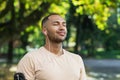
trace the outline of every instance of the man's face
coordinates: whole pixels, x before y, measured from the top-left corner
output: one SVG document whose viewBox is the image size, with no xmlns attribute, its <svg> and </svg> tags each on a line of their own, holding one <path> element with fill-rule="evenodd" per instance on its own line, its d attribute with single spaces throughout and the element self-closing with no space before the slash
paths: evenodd
<svg viewBox="0 0 120 80">
<path fill-rule="evenodd" d="M 66 37 L 67 31 L 66 26 L 66 22 L 61 16 L 57 15 L 50 15 L 52 16 L 48 17 L 48 20 L 45 24 L 46 28 L 45 26 L 46 30 L 46 38 L 47 36 L 50 41 L 58 43 L 63 42 L 63 41 Z"/>
</svg>

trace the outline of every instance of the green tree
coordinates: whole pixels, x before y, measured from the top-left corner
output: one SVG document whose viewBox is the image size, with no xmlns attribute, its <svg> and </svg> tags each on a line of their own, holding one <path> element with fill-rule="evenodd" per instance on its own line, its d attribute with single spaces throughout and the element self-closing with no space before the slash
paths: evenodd
<svg viewBox="0 0 120 80">
<path fill-rule="evenodd" d="M 49 8 L 52 3 L 53 2 L 49 1 L 43 0 L 44 1 L 38 0 L 37 1 L 31 0 L 1 0 L 0 3 L 1 7 L 0 8 L 0 39 L 1 37 L 0 42 L 1 45 L 0 46 L 5 43 L 8 42 L 8 62 L 11 63 L 13 58 L 13 45 L 14 41 L 18 39 L 22 39 L 21 41 L 22 41 L 24 45 L 27 44 L 26 40 L 24 40 L 23 41 L 23 36 L 21 36 L 21 32 L 26 33 L 24 37 L 28 37 L 27 33 L 28 34 L 30 34 L 25 32 L 26 28 L 30 26 L 31 25 L 37 25 L 37 23 L 42 17 L 44 15 L 49 12 Z M 56 0 L 54 0 L 53 3 L 56 3 Z"/>
<path fill-rule="evenodd" d="M 109 29 L 109 25 L 108 27 L 107 22 L 108 18 L 112 15 L 111 10 L 115 11 L 118 6 L 115 4 L 119 3 L 119 0 L 114 1 L 112 0 L 81 0 L 75 1 L 77 0 L 73 0 L 71 1 L 70 2 L 69 17 L 71 17 L 67 19 L 74 19 L 73 22 L 72 22 L 68 20 L 69 24 L 71 24 L 75 26 L 76 28 L 76 40 L 75 51 L 78 53 L 80 51 L 80 47 L 85 49 L 88 50 L 88 55 L 92 55 L 93 56 L 95 52 L 94 53 L 95 49 L 100 45 L 96 45 L 100 43 L 104 46 L 105 43 L 102 43 L 105 39 L 103 35 L 102 36 L 102 32 L 107 32 L 105 31 Z M 102 38 L 102 41 L 101 40 Z"/>
<path fill-rule="evenodd" d="M 43 43 L 45 41 L 40 39 L 42 39 L 45 39 L 41 36 L 40 25 L 40 19 L 41 19 L 47 14 L 52 12 L 56 12 L 61 14 L 63 15 L 68 11 L 66 11 L 69 6 L 69 4 L 67 4 L 67 1 L 60 2 L 63 0 L 51 0 L 53 1 L 47 0 L 35 0 L 37 1 L 31 0 L 0 0 L 0 39 L 0 46 L 1 48 L 4 44 L 8 43 L 8 50 L 6 50 L 8 55 L 8 62 L 10 63 L 12 62 L 14 49 L 15 43 L 17 39 L 21 45 L 22 48 L 25 49 L 25 47 L 29 44 L 35 45 Z M 41 42 L 41 43 L 37 43 L 39 42 L 39 39 Z M 37 39 L 34 39 L 35 38 Z"/>
</svg>

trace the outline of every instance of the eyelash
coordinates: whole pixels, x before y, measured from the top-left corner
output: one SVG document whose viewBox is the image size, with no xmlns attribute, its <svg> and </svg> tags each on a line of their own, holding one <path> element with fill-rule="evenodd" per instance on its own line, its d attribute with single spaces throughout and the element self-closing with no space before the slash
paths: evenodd
<svg viewBox="0 0 120 80">
<path fill-rule="evenodd" d="M 60 23 L 55 22 L 57 23 L 53 23 L 53 25 L 58 25 Z M 63 23 L 63 26 L 65 26 L 67 25 Z"/>
</svg>

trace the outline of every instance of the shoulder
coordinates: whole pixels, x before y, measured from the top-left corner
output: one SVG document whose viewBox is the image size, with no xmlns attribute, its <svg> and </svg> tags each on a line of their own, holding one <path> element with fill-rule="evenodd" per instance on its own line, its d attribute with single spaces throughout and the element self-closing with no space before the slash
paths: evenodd
<svg viewBox="0 0 120 80">
<path fill-rule="evenodd" d="M 67 55 L 77 60 L 78 61 L 82 61 L 82 57 L 79 55 L 75 53 L 69 52 L 71 51 L 64 50 Z"/>
<path fill-rule="evenodd" d="M 30 60 L 31 61 L 37 58 L 38 56 L 39 58 L 39 56 L 42 52 L 42 47 L 38 49 L 35 49 L 26 53 L 21 59 L 20 61 L 26 61 Z"/>
<path fill-rule="evenodd" d="M 24 57 L 28 56 L 26 57 L 32 57 L 37 56 L 37 55 L 42 53 L 43 47 L 38 48 L 40 49 L 35 49 L 26 53 L 24 56 Z"/>
</svg>

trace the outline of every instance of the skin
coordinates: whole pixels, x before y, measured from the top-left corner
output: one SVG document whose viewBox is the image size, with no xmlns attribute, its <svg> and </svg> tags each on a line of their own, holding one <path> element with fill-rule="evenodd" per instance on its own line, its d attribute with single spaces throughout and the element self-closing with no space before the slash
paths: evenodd
<svg viewBox="0 0 120 80">
<path fill-rule="evenodd" d="M 43 24 L 43 28 L 42 31 L 45 36 L 46 42 L 44 47 L 48 50 L 54 54 L 59 56 L 63 54 L 62 43 L 65 39 L 66 38 L 67 30 L 66 26 L 66 22 L 61 16 L 57 15 L 52 15 L 50 16 L 49 16 L 47 21 Z"/>
</svg>

